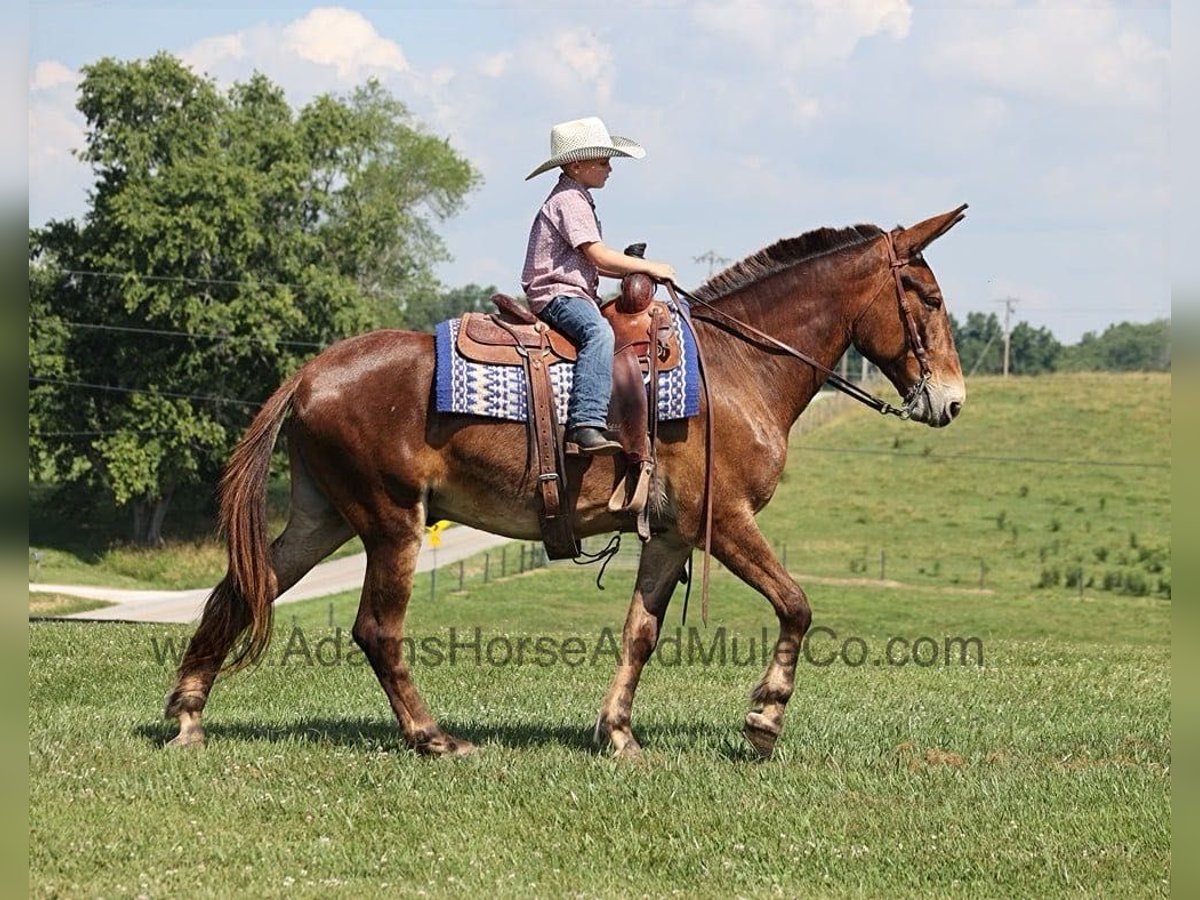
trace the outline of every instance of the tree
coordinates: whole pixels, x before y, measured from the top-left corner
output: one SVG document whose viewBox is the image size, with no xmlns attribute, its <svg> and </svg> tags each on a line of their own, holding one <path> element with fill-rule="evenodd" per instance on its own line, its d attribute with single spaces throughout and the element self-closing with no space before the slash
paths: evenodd
<svg viewBox="0 0 1200 900">
<path fill-rule="evenodd" d="M 1002 328 L 996 315 L 977 312 L 968 312 L 966 320 L 962 325 L 951 313 L 949 317 L 953 336 L 964 374 L 978 373 L 992 374 L 1001 372 L 1003 367 L 1003 347 Z"/>
<path fill-rule="evenodd" d="M 1046 327 L 1035 328 L 1026 322 L 1021 322 L 1012 328 L 1010 336 L 1010 373 L 1015 374 L 1038 374 L 1056 371 L 1063 348 L 1061 344 Z"/>
<path fill-rule="evenodd" d="M 1067 348 L 1064 354 L 1063 369 L 1075 370 L 1160 371 L 1170 371 L 1170 319 L 1159 319 L 1148 323 L 1136 323 L 1124 322 L 1111 325 L 1098 337 L 1094 331 L 1085 333 L 1078 344 Z"/>
<path fill-rule="evenodd" d="M 85 68 L 78 106 L 88 122 L 83 159 L 92 165 L 95 181 L 83 221 L 54 222 L 30 232 L 30 477 L 66 483 L 133 509 L 133 539 L 156 544 L 172 494 L 184 484 L 211 483 L 258 403 L 318 348 L 342 337 L 401 320 L 408 300 L 430 290 L 433 264 L 446 255 L 434 225 L 458 210 L 479 176 L 446 142 L 423 132 L 401 103 L 372 81 L 346 98 L 323 95 L 295 114 L 279 88 L 260 74 L 224 93 L 166 53 L 143 62 L 100 61 Z"/>
<path fill-rule="evenodd" d="M 416 298 L 408 304 L 404 318 L 404 327 L 415 331 L 432 331 L 438 323 L 447 319 L 457 317 L 468 311 L 495 310 L 490 298 L 497 290 L 494 285 L 485 287 L 472 283 L 465 286 L 448 290 L 440 293 L 431 293 L 423 298 Z"/>
</svg>

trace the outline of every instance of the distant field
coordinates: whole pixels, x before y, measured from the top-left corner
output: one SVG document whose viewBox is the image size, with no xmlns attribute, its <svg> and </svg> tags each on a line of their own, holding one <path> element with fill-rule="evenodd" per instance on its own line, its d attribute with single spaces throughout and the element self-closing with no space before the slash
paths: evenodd
<svg viewBox="0 0 1200 900">
<path fill-rule="evenodd" d="M 715 573 L 711 625 L 701 630 L 695 595 L 687 629 L 680 629 L 680 589 L 660 654 L 647 668 L 633 722 L 648 755 L 640 765 L 621 764 L 590 750 L 590 727 L 613 668 L 605 628 L 619 629 L 632 581 L 629 552 L 609 569 L 602 594 L 591 586 L 595 571 L 560 563 L 506 578 L 467 576 L 463 592 L 445 571 L 432 602 L 428 578 L 418 579 L 409 635 L 459 645 L 454 663 L 418 656 L 414 677 L 445 726 L 482 745 L 480 755 L 456 762 L 418 760 L 399 743 L 381 690 L 347 638 L 356 600 L 350 595 L 281 607 L 267 663 L 217 686 L 208 712 L 209 746 L 200 752 L 164 753 L 159 707 L 188 627 L 36 622 L 30 626 L 30 888 L 33 895 L 367 893 L 656 896 L 677 891 L 707 895 L 1166 895 L 1170 863 L 1169 380 L 1163 377 L 1076 376 L 974 381 L 963 419 L 939 433 L 853 411 L 794 442 L 788 475 L 761 521 L 808 589 L 820 633 L 812 640 L 775 760 L 752 762 L 738 733 L 748 690 L 760 675 L 762 627 L 775 631 L 768 605 L 721 569 Z M 556 649 L 553 659 L 512 657 L 522 642 L 542 637 Z"/>
</svg>

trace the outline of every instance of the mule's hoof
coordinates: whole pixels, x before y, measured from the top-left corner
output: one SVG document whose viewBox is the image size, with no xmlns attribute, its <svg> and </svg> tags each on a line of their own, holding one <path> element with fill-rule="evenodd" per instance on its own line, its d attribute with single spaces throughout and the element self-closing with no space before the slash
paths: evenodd
<svg viewBox="0 0 1200 900">
<path fill-rule="evenodd" d="M 759 712 L 749 712 L 746 717 L 743 732 L 746 738 L 761 759 L 770 759 L 781 731 L 780 726 L 771 722 Z"/>
<path fill-rule="evenodd" d="M 626 760 L 639 760 L 643 759 L 643 751 L 637 740 L 631 735 L 618 747 L 614 741 L 612 744 L 612 754 L 615 759 Z"/>
<path fill-rule="evenodd" d="M 181 730 L 179 734 L 165 745 L 165 747 L 174 749 L 200 747 L 204 745 L 205 740 L 203 732 L 197 729 L 186 731 Z"/>
<path fill-rule="evenodd" d="M 450 758 L 457 758 L 469 756 L 477 752 L 476 746 L 469 741 L 452 737 L 448 735 L 442 735 L 431 740 L 421 743 L 415 748 L 419 754 L 427 757 Z"/>
<path fill-rule="evenodd" d="M 606 750 L 610 751 L 614 758 L 630 760 L 642 758 L 643 754 L 641 746 L 628 728 L 618 728 L 614 730 L 598 719 L 593 735 L 593 741 L 598 750 L 602 752 Z"/>
</svg>

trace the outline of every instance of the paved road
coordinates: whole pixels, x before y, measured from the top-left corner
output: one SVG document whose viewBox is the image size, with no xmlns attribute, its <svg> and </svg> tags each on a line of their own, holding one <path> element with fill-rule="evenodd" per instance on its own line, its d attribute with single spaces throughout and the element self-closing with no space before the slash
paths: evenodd
<svg viewBox="0 0 1200 900">
<path fill-rule="evenodd" d="M 191 622 L 197 620 L 209 592 L 208 588 L 188 590 L 128 590 L 103 587 L 30 583 L 29 592 L 53 593 L 112 602 L 114 606 L 77 613 L 65 618 L 110 621 L 157 622 Z M 275 602 L 281 604 L 320 597 L 361 588 L 365 571 L 365 553 L 321 563 Z M 442 532 L 440 547 L 435 551 L 426 543 L 418 557 L 417 572 L 425 572 L 437 566 L 443 566 L 510 542 L 511 539 L 459 525 Z"/>
</svg>

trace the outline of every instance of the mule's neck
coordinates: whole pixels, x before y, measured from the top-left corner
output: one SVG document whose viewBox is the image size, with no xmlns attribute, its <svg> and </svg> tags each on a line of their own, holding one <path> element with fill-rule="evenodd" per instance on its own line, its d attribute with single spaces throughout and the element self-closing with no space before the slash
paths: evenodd
<svg viewBox="0 0 1200 900">
<path fill-rule="evenodd" d="M 802 264 L 754 283 L 715 302 L 719 309 L 807 355 L 831 370 L 850 347 L 854 321 L 880 283 L 874 242 L 857 252 L 843 253 Z M 827 379 L 829 374 L 751 335 L 743 335 L 721 315 L 696 304 L 692 311 L 701 317 L 696 323 L 714 389 L 744 391 L 753 396 L 760 415 L 767 415 L 784 437 Z"/>
</svg>

